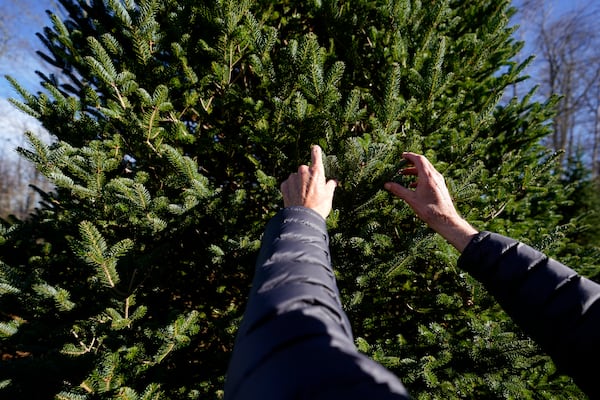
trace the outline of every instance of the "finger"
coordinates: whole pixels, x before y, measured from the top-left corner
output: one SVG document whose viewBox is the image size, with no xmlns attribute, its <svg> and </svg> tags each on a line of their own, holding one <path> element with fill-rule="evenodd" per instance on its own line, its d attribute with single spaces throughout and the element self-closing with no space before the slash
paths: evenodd
<svg viewBox="0 0 600 400">
<path fill-rule="evenodd" d="M 314 173 L 323 173 L 322 150 L 319 145 L 313 145 L 311 148 L 311 168 Z"/>
<path fill-rule="evenodd" d="M 414 192 L 397 183 L 393 182 L 387 182 L 384 186 L 384 188 L 396 196 L 406 201 L 410 199 L 414 196 Z"/>
<path fill-rule="evenodd" d="M 289 181 L 292 179 L 293 175 L 296 175 L 293 173 L 291 173 L 286 180 L 283 181 L 280 185 L 280 189 L 283 193 L 283 189 L 287 187 L 289 185 Z"/>
<path fill-rule="evenodd" d="M 289 205 L 290 200 L 289 187 L 289 181 L 287 180 L 280 185 L 280 190 L 283 198 L 284 206 L 284 207 L 288 207 L 290 204 Z"/>
<path fill-rule="evenodd" d="M 297 175 L 303 176 L 306 175 L 310 175 L 310 168 L 306 165 L 300 165 L 298 169 Z"/>
<path fill-rule="evenodd" d="M 337 181 L 336 181 L 332 179 L 326 182 L 326 188 L 330 194 L 331 192 L 332 196 L 337 186 Z"/>
<path fill-rule="evenodd" d="M 402 154 L 402 157 L 410 161 L 419 172 L 423 170 L 429 165 L 431 165 L 427 158 L 425 156 L 410 152 L 406 152 Z"/>
<path fill-rule="evenodd" d="M 291 173 L 286 180 L 282 182 L 280 186 L 280 190 L 283 194 L 284 191 L 289 191 L 289 188 L 293 186 L 298 179 L 299 175 L 298 173 Z"/>
<path fill-rule="evenodd" d="M 407 167 L 409 168 L 405 168 L 400 171 L 399 170 L 400 174 L 405 175 L 414 175 L 414 176 L 418 175 L 418 171 L 416 167 Z"/>
</svg>

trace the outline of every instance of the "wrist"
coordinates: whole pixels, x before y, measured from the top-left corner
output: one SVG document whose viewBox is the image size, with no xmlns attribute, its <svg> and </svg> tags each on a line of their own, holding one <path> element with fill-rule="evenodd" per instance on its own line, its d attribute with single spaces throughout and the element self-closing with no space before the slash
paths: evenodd
<svg viewBox="0 0 600 400">
<path fill-rule="evenodd" d="M 456 217 L 447 220 L 435 230 L 460 252 L 462 252 L 472 239 L 472 238 L 480 232 L 472 226 L 465 220 L 459 216 L 454 216 Z"/>
</svg>

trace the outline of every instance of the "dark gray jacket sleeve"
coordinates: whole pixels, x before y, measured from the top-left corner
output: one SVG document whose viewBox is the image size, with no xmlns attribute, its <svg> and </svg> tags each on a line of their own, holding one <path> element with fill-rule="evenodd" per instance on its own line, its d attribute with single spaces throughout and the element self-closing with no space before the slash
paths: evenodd
<svg viewBox="0 0 600 400">
<path fill-rule="evenodd" d="M 522 243 L 494 233 L 482 232 L 471 241 L 459 259 L 459 266 L 481 282 L 519 326 L 533 338 L 553 359 L 561 372 L 572 377 L 578 386 L 593 399 L 600 398 L 600 389 L 598 363 L 600 359 L 600 285 L 580 276 L 573 270 Z"/>
<path fill-rule="evenodd" d="M 268 224 L 257 261 L 254 279 L 246 310 L 239 330 L 226 378 L 225 400 L 258 399 L 407 399 L 408 395 L 399 380 L 385 368 L 357 351 L 346 314 L 342 309 L 334 274 L 330 263 L 328 237 L 324 219 L 314 211 L 301 207 L 289 207 L 278 213 Z"/>
</svg>

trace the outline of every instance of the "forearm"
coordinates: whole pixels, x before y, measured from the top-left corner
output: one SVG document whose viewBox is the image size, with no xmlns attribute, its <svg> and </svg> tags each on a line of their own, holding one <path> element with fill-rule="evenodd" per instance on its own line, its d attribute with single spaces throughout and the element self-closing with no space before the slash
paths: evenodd
<svg viewBox="0 0 600 400">
<path fill-rule="evenodd" d="M 330 262 L 328 239 L 325 221 L 319 214 L 307 208 L 301 207 L 288 207 L 277 214 L 270 222 L 266 230 L 257 263 L 253 285 L 248 304 L 248 311 L 259 309 L 262 314 L 275 313 L 274 316 L 285 312 L 289 309 L 297 309 L 305 303 L 324 303 L 331 312 L 335 312 L 337 321 L 343 320 L 346 326 L 345 315 L 341 308 L 337 286 Z M 253 325 L 262 321 L 264 317 L 251 314 L 245 315 L 245 324 Z"/>
<path fill-rule="evenodd" d="M 303 207 L 290 207 L 279 212 L 269 223 L 265 232 L 260 253 L 257 260 L 253 284 L 242 323 L 239 329 L 227 376 L 226 395 L 228 399 L 268 398 L 276 398 L 291 395 L 300 390 L 295 384 L 283 381 L 268 383 L 273 370 L 292 376 L 300 376 L 298 369 L 308 368 L 306 360 L 297 359 L 298 348 L 313 348 L 307 354 L 317 353 L 333 343 L 340 347 L 353 347 L 350 325 L 342 309 L 333 272 L 329 260 L 328 238 L 324 219 L 315 212 Z M 253 387 L 259 376 L 264 377 L 263 387 Z"/>
<path fill-rule="evenodd" d="M 262 248 L 257 262 L 255 279 L 245 315 L 239 332 L 227 375 L 225 399 L 237 400 L 307 398 L 318 400 L 336 398 L 355 400 L 367 398 L 407 400 L 408 396 L 400 381 L 383 367 L 359 352 L 354 345 L 349 323 L 341 305 L 334 275 L 329 260 L 328 239 L 324 220 L 318 213 L 302 207 L 291 207 L 283 210 L 272 219 L 264 235 Z"/>
<path fill-rule="evenodd" d="M 481 282 L 519 326 L 533 338 L 554 360 L 562 373 L 569 375 L 587 394 L 596 398 L 600 395 L 595 370 L 589 367 L 590 361 L 600 358 L 600 285 L 578 275 L 575 271 L 537 251 L 532 248 L 507 237 L 487 232 L 482 232 L 474 237 L 459 259 L 459 266 Z"/>
</svg>

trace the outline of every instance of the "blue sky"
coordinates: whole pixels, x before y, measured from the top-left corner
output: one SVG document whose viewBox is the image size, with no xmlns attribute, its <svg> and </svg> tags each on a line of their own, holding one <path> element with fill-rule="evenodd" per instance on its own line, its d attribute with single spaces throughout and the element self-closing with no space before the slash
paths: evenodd
<svg viewBox="0 0 600 400">
<path fill-rule="evenodd" d="M 45 12 L 48 8 L 57 9 L 54 0 L 0 0 L 0 10 L 3 14 L 4 23 L 7 29 L 5 33 L 0 30 L 0 35 L 6 35 L 8 40 L 7 49 L 0 57 L 0 98 L 15 97 L 15 92 L 6 81 L 4 75 L 11 75 L 24 85 L 32 89 L 38 86 L 39 79 L 35 73 L 36 69 L 45 69 L 35 51 L 41 49 L 41 44 L 35 34 L 41 31 L 44 26 L 48 25 L 49 19 Z"/>
<path fill-rule="evenodd" d="M 49 8 L 56 7 L 53 0 L 0 0 L 0 16 L 7 30 L 0 32 L 0 39 L 4 36 L 8 41 L 5 51 L 0 54 L 0 160 L 6 155 L 15 156 L 15 147 L 24 145 L 24 131 L 36 132 L 40 137 L 47 137 L 37 120 L 23 113 L 10 104 L 6 99 L 11 98 L 18 98 L 18 95 L 6 80 L 4 75 L 10 75 L 28 89 L 35 92 L 39 87 L 39 79 L 35 73 L 36 69 L 48 71 L 34 51 L 41 49 L 41 44 L 35 34 L 48 24 L 49 19 L 44 11 Z"/>
</svg>

